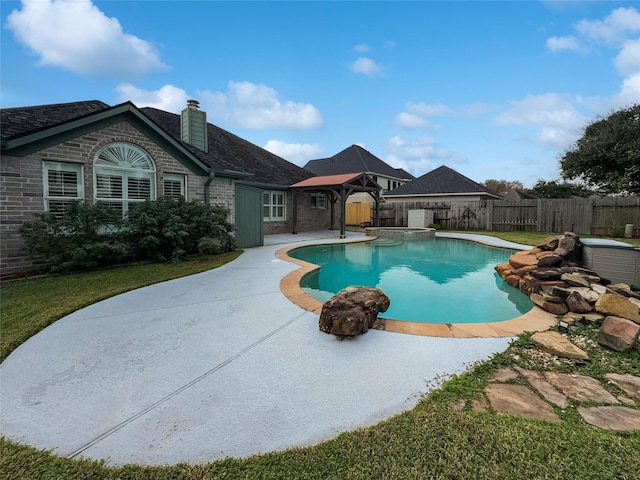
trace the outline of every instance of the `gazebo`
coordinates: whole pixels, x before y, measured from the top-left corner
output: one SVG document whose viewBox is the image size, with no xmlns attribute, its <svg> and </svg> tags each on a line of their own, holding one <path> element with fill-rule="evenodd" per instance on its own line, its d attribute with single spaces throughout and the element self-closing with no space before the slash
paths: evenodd
<svg viewBox="0 0 640 480">
<path fill-rule="evenodd" d="M 335 203 L 340 199 L 340 238 L 345 238 L 346 234 L 346 226 L 345 207 L 347 198 L 352 194 L 356 192 L 365 192 L 372 196 L 375 202 L 375 208 L 374 225 L 379 227 L 379 221 L 380 203 L 382 187 L 366 173 L 352 173 L 350 174 L 344 174 L 313 177 L 290 186 L 293 192 L 293 229 L 292 233 L 297 233 L 297 215 L 298 193 L 306 191 L 322 192 L 328 194 L 331 210 L 331 229 L 334 229 L 334 215 Z"/>
</svg>

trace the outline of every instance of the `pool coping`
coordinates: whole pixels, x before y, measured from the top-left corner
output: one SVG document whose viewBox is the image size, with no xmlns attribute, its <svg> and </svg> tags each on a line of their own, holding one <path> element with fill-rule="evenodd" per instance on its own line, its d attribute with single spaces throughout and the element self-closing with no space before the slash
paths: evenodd
<svg viewBox="0 0 640 480">
<path fill-rule="evenodd" d="M 514 337 L 526 332 L 544 331 L 557 324 L 556 316 L 535 305 L 529 312 L 509 320 L 486 323 L 428 323 L 389 319 L 384 319 L 382 330 L 392 332 L 422 336 L 460 338 L 489 338 Z M 277 250 L 275 254 L 278 259 L 297 264 L 299 268 L 291 272 L 280 280 L 280 289 L 284 296 L 301 308 L 320 315 L 324 303 L 307 294 L 300 286 L 300 282 L 305 275 L 322 267 L 305 261 L 293 258 L 287 254 L 292 250 L 306 245 L 304 244 L 295 244 Z M 494 237 L 482 236 L 464 236 L 464 234 L 440 234 L 439 237 L 460 239 L 503 248 L 518 248 L 523 249 L 532 247 L 502 241 Z M 349 240 L 322 242 L 318 244 L 346 243 L 369 241 L 376 238 L 371 236 Z"/>
</svg>

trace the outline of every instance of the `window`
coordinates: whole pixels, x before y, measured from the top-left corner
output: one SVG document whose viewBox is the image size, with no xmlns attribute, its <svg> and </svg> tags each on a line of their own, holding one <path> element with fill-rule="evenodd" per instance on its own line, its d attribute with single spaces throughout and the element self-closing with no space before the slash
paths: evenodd
<svg viewBox="0 0 640 480">
<path fill-rule="evenodd" d="M 130 205 L 137 202 L 142 202 L 148 199 L 155 200 L 156 192 L 155 167 L 151 159 L 143 150 L 128 143 L 112 143 L 101 149 L 96 156 L 94 164 L 95 200 L 121 212 L 124 217 L 127 213 Z"/>
<path fill-rule="evenodd" d="M 286 192 L 278 191 L 267 191 L 263 193 L 263 216 L 265 221 L 277 221 L 286 219 Z"/>
<path fill-rule="evenodd" d="M 58 217 L 62 215 L 69 204 L 73 201 L 80 201 L 84 199 L 83 171 L 82 165 L 62 162 L 52 162 L 48 161 L 43 163 L 44 173 L 43 172 L 44 195 L 45 210 Z"/>
<path fill-rule="evenodd" d="M 176 199 L 183 197 L 186 199 L 186 179 L 185 175 L 173 174 L 164 174 L 163 179 L 163 194 L 164 196 Z"/>
<path fill-rule="evenodd" d="M 311 208 L 322 209 L 326 209 L 327 207 L 327 199 L 326 194 L 314 192 L 315 193 L 311 193 Z"/>
</svg>

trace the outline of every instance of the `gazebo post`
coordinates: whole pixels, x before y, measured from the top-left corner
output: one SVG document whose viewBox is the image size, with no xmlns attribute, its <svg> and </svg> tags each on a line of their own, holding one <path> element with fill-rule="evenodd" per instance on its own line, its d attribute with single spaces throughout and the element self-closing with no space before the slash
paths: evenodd
<svg viewBox="0 0 640 480">
<path fill-rule="evenodd" d="M 346 202 L 347 196 L 346 191 L 344 186 L 340 188 L 341 211 L 341 221 L 340 238 L 342 239 L 346 238 Z"/>
</svg>

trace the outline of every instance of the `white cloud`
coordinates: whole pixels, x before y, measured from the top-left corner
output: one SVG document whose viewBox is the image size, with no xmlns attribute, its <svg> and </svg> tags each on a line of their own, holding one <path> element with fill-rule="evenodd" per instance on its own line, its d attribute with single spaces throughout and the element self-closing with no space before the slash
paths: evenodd
<svg viewBox="0 0 640 480">
<path fill-rule="evenodd" d="M 207 110 L 209 118 L 217 119 L 239 127 L 255 129 L 281 128 L 288 129 L 307 129 L 321 127 L 324 122 L 322 116 L 317 108 L 310 104 L 290 101 L 281 102 L 276 91 L 272 88 L 265 85 L 245 81 L 241 82 L 230 81 L 227 92 L 214 92 L 207 90 L 198 93 L 203 109 Z"/>
<path fill-rule="evenodd" d="M 402 112 L 397 115 L 395 121 L 395 125 L 400 128 L 409 129 L 415 129 L 428 128 L 433 126 L 428 120 L 421 116 L 413 113 L 407 112 Z"/>
<path fill-rule="evenodd" d="M 597 20 L 593 21 L 587 20 L 582 20 L 575 25 L 575 29 L 583 36 L 594 41 L 600 42 L 602 41 L 611 45 L 618 45 L 631 35 L 640 31 L 640 14 L 635 8 L 631 7 L 627 8 L 622 7 L 614 10 L 603 20 Z"/>
<path fill-rule="evenodd" d="M 366 44 L 359 44 L 354 46 L 354 51 L 362 53 L 368 52 L 370 49 L 370 47 Z"/>
<path fill-rule="evenodd" d="M 547 39 L 546 45 L 549 50 L 554 51 L 570 50 L 577 51 L 582 49 L 579 42 L 574 36 L 556 37 L 554 36 Z"/>
<path fill-rule="evenodd" d="M 298 143 L 288 143 L 278 140 L 269 140 L 263 148 L 289 161 L 298 165 L 304 165 L 307 161 L 321 157 L 323 154 L 323 149 L 318 144 Z"/>
<path fill-rule="evenodd" d="M 404 111 L 397 115 L 394 122 L 397 127 L 407 129 L 434 128 L 440 127 L 428 120 L 431 117 L 442 117 L 446 116 L 469 117 L 475 117 L 486 114 L 497 108 L 493 105 L 478 103 L 466 105 L 454 109 L 444 104 L 439 103 L 435 104 L 429 104 L 422 102 L 417 103 L 407 102 Z"/>
<path fill-rule="evenodd" d="M 382 67 L 377 64 L 372 60 L 366 57 L 361 57 L 351 64 L 351 69 L 356 73 L 360 73 L 365 75 L 371 77 L 378 75 L 382 72 Z"/>
<path fill-rule="evenodd" d="M 446 162 L 460 162 L 465 160 L 454 153 L 439 147 L 434 139 L 426 135 L 420 135 L 408 140 L 400 136 L 395 136 L 389 139 L 387 143 L 387 163 L 396 168 L 403 168 L 416 176 L 420 176 L 431 170 L 436 166 Z"/>
<path fill-rule="evenodd" d="M 448 115 L 452 113 L 452 109 L 446 105 L 442 104 L 427 104 L 422 102 L 418 103 L 406 102 L 405 109 L 409 112 L 417 115 L 429 117 L 436 116 L 443 116 Z"/>
<path fill-rule="evenodd" d="M 632 75 L 640 72 L 640 38 L 636 39 L 628 40 L 624 42 L 620 51 L 613 61 L 616 68 L 620 74 L 625 76 Z"/>
<path fill-rule="evenodd" d="M 551 125 L 555 126 L 570 125 L 574 125 L 583 121 L 580 115 L 568 98 L 555 93 L 549 93 L 538 95 L 529 95 L 523 100 L 511 102 L 511 108 L 507 111 L 499 115 L 497 119 L 499 124 L 527 125 L 532 126 L 546 126 Z"/>
<path fill-rule="evenodd" d="M 109 18 L 88 0 L 22 0 L 22 9 L 12 11 L 7 18 L 7 28 L 12 31 L 16 40 L 30 49 L 39 59 L 39 65 L 60 67 L 82 75 L 97 76 L 105 75 L 126 78 L 139 78 L 153 71 L 166 70 L 167 66 L 161 61 L 159 53 L 152 44 L 133 35 L 125 33 L 117 18 Z"/>
<path fill-rule="evenodd" d="M 586 100 L 585 103 L 590 103 L 595 113 L 605 114 L 610 110 L 625 107 L 640 101 L 640 89 L 638 84 L 640 76 L 640 13 L 633 7 L 613 9 L 610 14 L 602 20 L 581 20 L 574 25 L 575 30 L 580 38 L 568 37 L 553 37 L 547 40 L 547 47 L 554 51 L 572 49 L 585 50 L 580 45 L 596 46 L 603 45 L 619 50 L 613 60 L 613 63 L 617 71 L 623 78 L 618 94 L 608 98 L 602 97 L 597 97 Z M 548 133 L 539 138 L 562 138 L 564 135 L 550 135 Z"/>
<path fill-rule="evenodd" d="M 546 147 L 565 148 L 579 137 L 579 133 L 586 120 L 575 107 L 570 98 L 554 93 L 548 93 L 539 95 L 528 95 L 525 99 L 518 101 L 512 101 L 509 109 L 496 117 L 497 123 L 503 125 L 517 125 L 537 129 L 535 136 L 538 143 Z"/>
<path fill-rule="evenodd" d="M 157 90 L 144 90 L 129 84 L 119 84 L 116 90 L 118 102 L 131 101 L 139 107 L 147 106 L 178 113 L 186 106 L 187 99 L 192 98 L 200 101 L 202 109 L 206 111 L 209 121 L 227 123 L 238 127 L 254 129 L 280 128 L 285 129 L 305 129 L 322 127 L 323 121 L 320 113 L 312 104 L 298 103 L 290 101 L 280 102 L 275 90 L 265 85 L 248 82 L 229 82 L 228 92 L 197 91 L 195 96 L 188 95 L 186 91 L 172 85 L 165 85 Z"/>
<path fill-rule="evenodd" d="M 158 90 L 153 91 L 143 90 L 136 87 L 130 84 L 121 84 L 116 87 L 119 102 L 132 101 L 137 107 L 151 107 L 175 113 L 178 113 L 185 108 L 188 97 L 186 91 L 172 85 L 165 85 Z"/>
<path fill-rule="evenodd" d="M 611 102 L 611 108 L 615 109 L 626 108 L 634 104 L 640 104 L 640 73 L 635 73 L 637 74 L 628 77 L 624 80 L 619 93 L 615 96 Z"/>
</svg>

